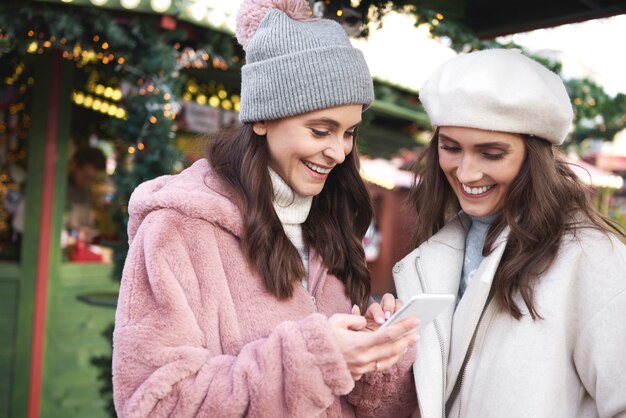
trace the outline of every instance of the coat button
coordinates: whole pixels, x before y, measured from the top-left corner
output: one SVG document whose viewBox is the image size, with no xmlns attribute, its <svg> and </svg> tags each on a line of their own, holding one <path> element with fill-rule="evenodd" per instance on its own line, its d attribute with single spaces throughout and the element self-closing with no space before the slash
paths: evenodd
<svg viewBox="0 0 626 418">
<path fill-rule="evenodd" d="M 398 273 L 402 271 L 404 268 L 404 264 L 401 262 L 399 262 L 394 265 L 393 270 L 394 273 Z"/>
</svg>

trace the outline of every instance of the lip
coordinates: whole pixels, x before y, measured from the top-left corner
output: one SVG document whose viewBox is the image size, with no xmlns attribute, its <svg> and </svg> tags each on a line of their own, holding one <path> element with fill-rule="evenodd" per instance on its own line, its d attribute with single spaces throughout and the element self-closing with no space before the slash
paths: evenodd
<svg viewBox="0 0 626 418">
<path fill-rule="evenodd" d="M 463 184 L 459 181 L 457 179 L 458 188 L 463 196 L 468 198 L 471 199 L 479 199 L 489 195 L 497 188 L 497 185 L 496 185 L 487 191 L 478 195 L 467 193 L 463 187 Z"/>
<path fill-rule="evenodd" d="M 327 178 L 330 173 L 320 173 L 312 169 L 305 164 L 305 161 L 310 164 L 312 164 L 322 168 L 331 170 L 334 167 L 331 167 L 311 162 L 306 160 L 301 160 L 302 164 L 306 169 L 310 175 L 317 179 L 324 180 Z"/>
</svg>

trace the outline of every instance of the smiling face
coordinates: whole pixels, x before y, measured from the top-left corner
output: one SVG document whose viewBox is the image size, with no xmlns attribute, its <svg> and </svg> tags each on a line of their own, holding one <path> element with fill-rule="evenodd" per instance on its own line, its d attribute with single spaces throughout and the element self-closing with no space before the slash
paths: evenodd
<svg viewBox="0 0 626 418">
<path fill-rule="evenodd" d="M 298 194 L 302 196 L 314 196 L 320 193 L 331 170 L 337 165 L 341 164 L 352 150 L 357 126 L 361 122 L 362 105 L 345 105 L 272 121 L 256 122 L 252 125 L 256 135 L 266 135 L 269 152 L 270 167 Z"/>
<path fill-rule="evenodd" d="M 439 164 L 456 196 L 463 210 L 468 214 L 474 216 L 486 216 L 494 213 L 501 208 L 505 196 L 511 184 L 518 175 L 526 156 L 526 148 L 522 135 L 459 127 L 440 127 L 438 138 L 438 146 Z"/>
</svg>

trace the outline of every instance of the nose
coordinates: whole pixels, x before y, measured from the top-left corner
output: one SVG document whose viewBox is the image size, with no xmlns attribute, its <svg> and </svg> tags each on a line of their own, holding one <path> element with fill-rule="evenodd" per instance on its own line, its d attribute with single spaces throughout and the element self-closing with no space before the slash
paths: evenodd
<svg viewBox="0 0 626 418">
<path fill-rule="evenodd" d="M 325 157 L 332 159 L 335 164 L 340 164 L 344 161 L 347 154 L 346 149 L 347 145 L 344 143 L 344 139 L 339 136 L 334 136 L 329 138 L 323 153 Z"/>
<path fill-rule="evenodd" d="M 468 155 L 464 155 L 461 159 L 456 171 L 457 177 L 461 183 L 465 183 L 467 184 L 481 180 L 483 176 L 482 170 L 480 168 L 480 164 L 477 163 L 475 158 Z"/>
</svg>

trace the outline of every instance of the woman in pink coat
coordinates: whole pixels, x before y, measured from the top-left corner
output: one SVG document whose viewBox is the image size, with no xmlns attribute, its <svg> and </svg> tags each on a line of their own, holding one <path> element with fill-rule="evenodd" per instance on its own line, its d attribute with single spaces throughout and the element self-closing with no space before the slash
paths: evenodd
<svg viewBox="0 0 626 418">
<path fill-rule="evenodd" d="M 114 334 L 113 379 L 116 409 L 119 417 L 298 417 L 409 416 L 417 406 L 412 371 L 417 320 L 409 319 L 380 331 L 376 329 L 399 305 L 390 294 L 370 306 L 370 280 L 361 243 L 373 213 L 367 190 L 359 175 L 355 138 L 362 112 L 373 100 L 372 81 L 361 53 L 352 47 L 343 29 L 333 21 L 309 18 L 305 1 L 245 1 L 239 13 L 237 35 L 247 54 L 243 69 L 240 114 L 242 126 L 211 141 L 208 156 L 176 176 L 163 176 L 138 186 L 130 201 L 130 248 L 122 280 Z"/>
</svg>

